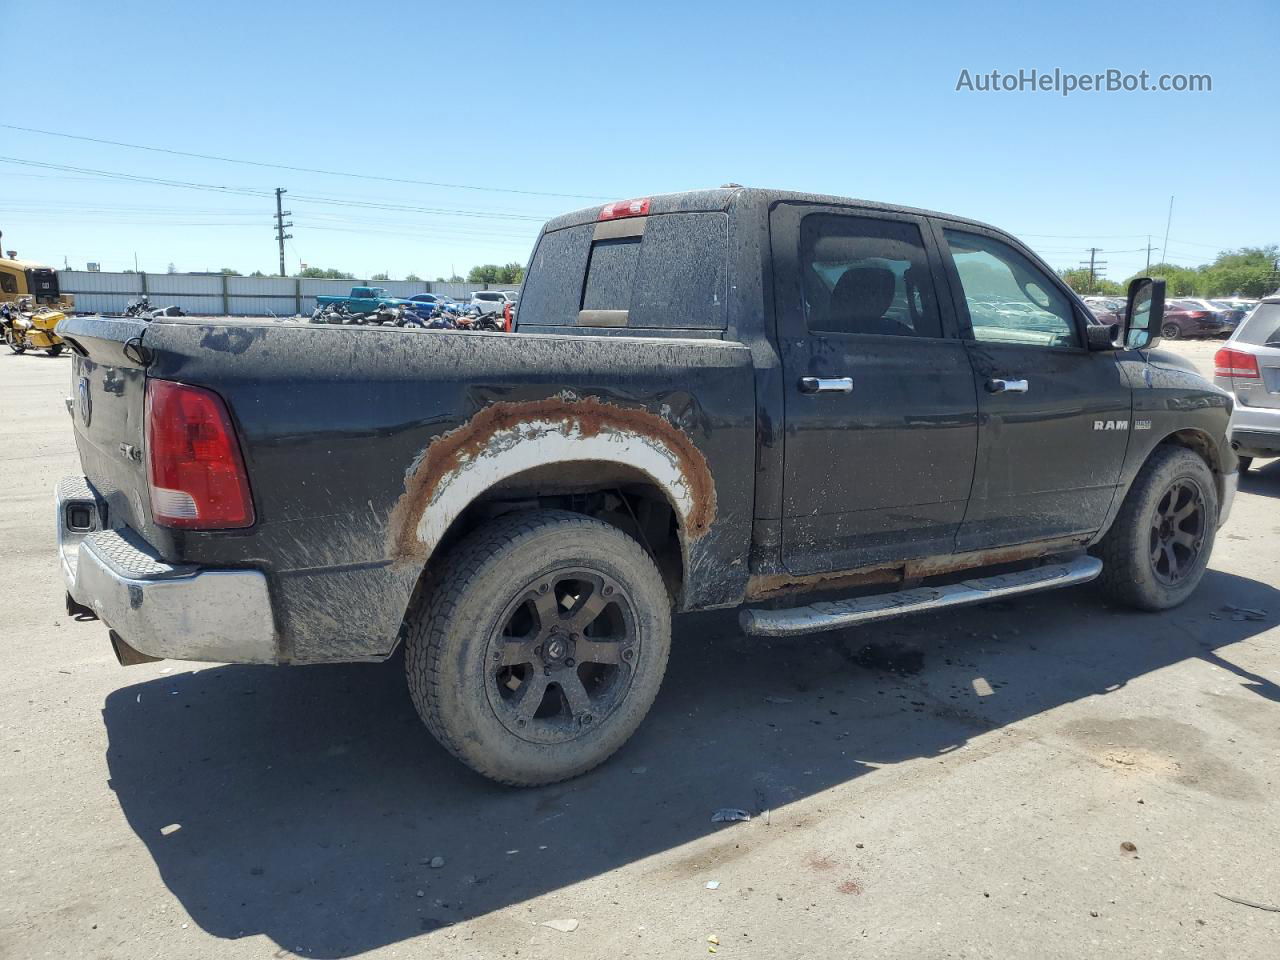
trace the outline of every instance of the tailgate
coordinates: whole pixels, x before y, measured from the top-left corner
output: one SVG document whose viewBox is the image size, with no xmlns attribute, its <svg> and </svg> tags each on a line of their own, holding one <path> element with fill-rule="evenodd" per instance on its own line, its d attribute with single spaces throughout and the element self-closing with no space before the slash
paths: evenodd
<svg viewBox="0 0 1280 960">
<path fill-rule="evenodd" d="M 66 317 L 57 329 L 72 349 L 73 359 L 68 403 L 83 473 L 107 504 L 106 526 L 117 528 L 126 525 L 146 535 L 151 532 L 146 467 L 143 455 L 146 377 L 141 344 L 149 322 L 132 318 L 104 318 L 96 316 Z"/>
<path fill-rule="evenodd" d="M 1254 391 L 1249 398 L 1250 404 L 1254 406 L 1280 407 L 1280 347 L 1263 346 L 1254 349 L 1263 383 L 1264 391 Z"/>
</svg>

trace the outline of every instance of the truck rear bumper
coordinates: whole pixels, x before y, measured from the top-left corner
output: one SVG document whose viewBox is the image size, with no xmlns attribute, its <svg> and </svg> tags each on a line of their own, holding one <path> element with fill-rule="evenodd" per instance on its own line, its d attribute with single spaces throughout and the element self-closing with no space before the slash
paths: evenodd
<svg viewBox="0 0 1280 960">
<path fill-rule="evenodd" d="M 68 593 L 75 602 L 91 609 L 126 645 L 149 657 L 212 662 L 277 663 L 276 634 L 266 576 L 257 570 L 217 570 L 169 564 L 157 556 L 144 540 L 129 529 L 103 529 L 101 500 L 84 477 L 67 477 L 55 488 L 59 558 Z"/>
</svg>

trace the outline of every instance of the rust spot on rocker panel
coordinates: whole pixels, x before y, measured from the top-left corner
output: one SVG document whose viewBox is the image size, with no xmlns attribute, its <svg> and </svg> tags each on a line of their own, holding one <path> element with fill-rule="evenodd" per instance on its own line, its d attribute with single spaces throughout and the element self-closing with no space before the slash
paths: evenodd
<svg viewBox="0 0 1280 960">
<path fill-rule="evenodd" d="M 851 589 L 866 586 L 901 583 L 973 569 L 1039 558 L 1082 546 L 1088 538 L 1068 537 L 1053 540 L 936 557 L 873 565 L 868 567 L 806 575 L 774 574 L 751 576 L 746 593 L 746 600 L 760 600 L 820 590 Z"/>
<path fill-rule="evenodd" d="M 615 431 L 658 441 L 671 453 L 689 491 L 692 506 L 687 515 L 680 518 L 686 539 L 696 540 L 707 534 L 716 514 L 716 490 L 705 456 L 684 432 L 660 416 L 643 409 L 618 407 L 593 397 L 580 398 L 562 395 L 529 402 L 498 401 L 488 405 L 459 427 L 433 439 L 405 479 L 405 492 L 391 513 L 389 528 L 395 540 L 391 546 L 393 560 L 425 560 L 426 545 L 417 539 L 417 523 L 444 482 L 488 451 L 496 436 L 528 423 L 550 423 L 567 435 L 575 431 L 583 438 L 594 437 L 605 431 Z"/>
</svg>

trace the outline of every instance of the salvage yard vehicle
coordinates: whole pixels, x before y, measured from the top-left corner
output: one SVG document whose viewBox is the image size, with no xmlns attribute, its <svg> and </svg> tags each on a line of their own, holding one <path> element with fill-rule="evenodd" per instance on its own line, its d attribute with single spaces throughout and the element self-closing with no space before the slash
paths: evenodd
<svg viewBox="0 0 1280 960">
<path fill-rule="evenodd" d="M 1280 458 L 1280 296 L 1263 299 L 1236 330 L 1225 346 L 1214 355 L 1215 383 L 1232 393 L 1236 401 L 1230 432 L 1231 443 L 1237 452 L 1240 472 L 1247 471 L 1255 458 Z"/>
<path fill-rule="evenodd" d="M 1179 299 L 1169 301 L 1166 306 L 1161 332 L 1162 337 L 1166 339 L 1176 339 L 1194 337 L 1214 337 L 1230 332 L 1219 314 L 1200 307 L 1193 303 Z"/>
<path fill-rule="evenodd" d="M 501 313 L 505 304 L 511 301 L 501 291 L 473 291 L 470 301 L 470 305 L 477 308 L 482 314 Z"/>
<path fill-rule="evenodd" d="M 55 268 L 35 262 L 17 259 L 14 251 L 8 251 L 8 257 L 0 250 L 0 303 L 13 302 L 26 298 L 31 300 L 38 306 L 46 306 L 54 310 L 70 312 L 74 309 L 74 297 L 60 292 L 58 272 Z"/>
<path fill-rule="evenodd" d="M 352 314 L 364 314 L 376 312 L 383 307 L 396 307 L 401 306 L 414 311 L 421 311 L 426 305 L 415 300 L 393 297 L 382 287 L 354 286 L 346 297 L 320 295 L 315 298 L 319 310 L 331 305 L 336 306 L 340 305 Z"/>
<path fill-rule="evenodd" d="M 58 356 L 63 350 L 63 341 L 55 331 L 58 323 L 66 317 L 64 313 L 47 305 L 36 305 L 31 302 L 31 298 L 25 297 L 16 301 L 0 304 L 0 324 L 5 342 L 14 353 L 21 354 L 29 350 L 44 350 L 51 356 Z"/>
<path fill-rule="evenodd" d="M 1015 238 L 981 223 L 931 212 L 833 197 L 735 187 L 623 201 L 560 216 L 543 226 L 522 288 L 517 336 L 438 331 L 435 335 L 253 320 L 68 318 L 61 328 L 75 355 L 69 405 L 84 474 L 59 484 L 56 509 L 69 608 L 96 611 L 122 664 L 165 658 L 256 664 L 384 660 L 403 642 L 410 695 L 426 726 L 451 753 L 484 775 L 507 784 L 545 784 L 578 775 L 604 761 L 633 734 L 654 701 L 669 655 L 672 613 L 736 607 L 747 635 L 793 637 L 1095 580 L 1113 600 L 1149 611 L 1181 604 L 1199 583 L 1237 487 L 1236 458 L 1227 440 L 1231 395 L 1157 351 L 1164 283 L 1140 278 L 1129 286 L 1124 325 L 1099 325 L 1056 274 Z"/>
</svg>

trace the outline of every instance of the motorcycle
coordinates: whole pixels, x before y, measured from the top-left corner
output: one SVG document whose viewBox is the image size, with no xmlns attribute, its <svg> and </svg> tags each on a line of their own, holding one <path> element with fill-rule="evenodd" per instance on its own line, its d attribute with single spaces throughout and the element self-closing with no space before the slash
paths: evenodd
<svg viewBox="0 0 1280 960">
<path fill-rule="evenodd" d="M 0 304 L 0 324 L 3 328 L 4 340 L 15 354 L 21 354 L 30 349 L 43 349 L 51 356 L 57 356 L 62 352 L 64 341 L 55 331 L 56 326 L 65 316 L 64 312 L 43 306 L 34 308 L 29 298 L 23 298 L 13 303 Z"/>
<path fill-rule="evenodd" d="M 130 301 L 123 314 L 127 317 L 135 317 L 150 320 L 160 317 L 180 317 L 185 316 L 185 312 L 179 307 L 175 305 L 157 308 L 151 307 L 148 295 L 144 294 L 138 300 Z"/>
</svg>

